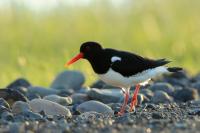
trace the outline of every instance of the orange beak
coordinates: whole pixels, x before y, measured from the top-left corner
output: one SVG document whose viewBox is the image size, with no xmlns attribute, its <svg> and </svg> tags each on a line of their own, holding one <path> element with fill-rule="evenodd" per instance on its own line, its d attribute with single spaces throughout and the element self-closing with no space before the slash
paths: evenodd
<svg viewBox="0 0 200 133">
<path fill-rule="evenodd" d="M 72 64 L 79 60 L 79 59 L 83 58 L 84 54 L 82 53 L 80 53 L 77 55 L 64 65 L 66 66 L 64 67 L 67 67 Z"/>
</svg>

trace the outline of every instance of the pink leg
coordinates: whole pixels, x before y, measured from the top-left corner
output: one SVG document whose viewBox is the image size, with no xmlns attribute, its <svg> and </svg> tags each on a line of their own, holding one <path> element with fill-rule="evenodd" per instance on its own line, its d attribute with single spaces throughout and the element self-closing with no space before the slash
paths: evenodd
<svg viewBox="0 0 200 133">
<path fill-rule="evenodd" d="M 140 87 L 139 83 L 138 85 L 137 83 L 136 88 L 133 95 L 131 102 L 130 109 L 129 111 L 132 112 L 133 108 L 135 108 L 135 105 L 136 107 L 138 100 L 137 102 L 137 97 Z"/>
<path fill-rule="evenodd" d="M 118 112 L 119 117 L 120 116 L 123 115 L 127 104 L 129 99 L 129 90 L 126 91 L 122 93 L 124 93 L 124 102 L 120 110 L 120 112 Z"/>
</svg>

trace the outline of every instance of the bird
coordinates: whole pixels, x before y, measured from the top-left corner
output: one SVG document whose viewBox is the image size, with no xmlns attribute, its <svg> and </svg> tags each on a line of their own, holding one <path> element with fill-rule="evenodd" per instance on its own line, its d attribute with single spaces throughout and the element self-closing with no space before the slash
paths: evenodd
<svg viewBox="0 0 200 133">
<path fill-rule="evenodd" d="M 141 56 L 134 53 L 110 48 L 103 48 L 100 43 L 92 41 L 88 41 L 81 44 L 80 49 L 80 53 L 78 54 L 64 65 L 67 67 L 80 59 L 84 59 L 88 60 L 92 67 L 94 71 L 102 81 L 113 86 L 119 87 L 121 88 L 124 95 L 124 101 L 118 113 L 119 116 L 123 115 L 129 99 L 129 91 L 131 87 L 131 86 L 135 86 L 135 88 L 130 105 L 130 107 L 129 111 L 131 112 L 136 109 L 135 108 L 135 107 L 138 103 L 137 96 L 141 86 L 148 84 L 149 81 L 159 75 L 170 73 L 178 72 L 182 70 L 182 68 L 178 67 L 168 67 L 165 65 L 171 62 L 165 59 L 166 58 L 160 59 L 152 59 Z"/>
</svg>

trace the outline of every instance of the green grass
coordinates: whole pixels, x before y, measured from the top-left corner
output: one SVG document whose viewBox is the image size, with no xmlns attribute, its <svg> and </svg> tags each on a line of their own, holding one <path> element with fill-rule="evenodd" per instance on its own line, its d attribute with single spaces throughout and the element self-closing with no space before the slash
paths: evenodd
<svg viewBox="0 0 200 133">
<path fill-rule="evenodd" d="M 106 1 L 100 1 L 96 4 L 97 0 L 87 7 L 71 7 L 66 5 L 62 5 L 50 12 L 42 13 L 38 14 L 31 11 L 26 7 L 13 4 L 10 9 L 0 9 L 0 87 L 4 87 L 13 80 L 20 77 L 25 77 L 35 85 L 49 86 L 51 82 L 58 73 L 66 69 L 64 66 L 65 62 L 79 52 L 79 47 L 81 43 L 92 40 L 102 43 L 104 47 L 110 47 L 135 52 L 142 55 L 154 58 L 161 58 L 165 57 L 173 61 L 170 65 L 183 67 L 193 74 L 199 72 L 200 68 L 200 19 L 199 15 L 200 9 L 200 0 L 173 0 L 161 1 L 157 0 L 135 1 L 116 9 Z M 96 77 L 87 61 L 80 61 L 67 69 L 81 70 L 85 74 L 87 81 L 87 85 L 94 81 Z"/>
</svg>

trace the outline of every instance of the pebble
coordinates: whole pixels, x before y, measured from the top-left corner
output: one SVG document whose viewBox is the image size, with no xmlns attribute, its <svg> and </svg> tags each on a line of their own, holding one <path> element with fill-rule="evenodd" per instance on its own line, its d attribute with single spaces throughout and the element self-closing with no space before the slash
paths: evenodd
<svg viewBox="0 0 200 133">
<path fill-rule="evenodd" d="M 31 110 L 31 108 L 29 104 L 25 102 L 21 101 L 16 101 L 12 106 L 12 112 L 15 114 L 17 114 L 29 111 Z"/>
<path fill-rule="evenodd" d="M 87 94 L 78 93 L 74 93 L 76 94 L 71 95 L 73 103 L 74 104 L 80 104 L 84 102 L 89 101 L 89 98 Z"/>
<path fill-rule="evenodd" d="M 117 87 L 112 86 L 108 84 L 107 84 L 101 80 L 98 80 L 90 86 L 90 88 L 94 88 L 103 89 L 108 89 L 115 88 Z M 117 88 L 119 89 L 120 89 L 122 88 Z"/>
<path fill-rule="evenodd" d="M 154 95 L 151 99 L 152 102 L 157 104 L 160 103 L 169 103 L 173 101 L 173 100 L 166 92 L 162 91 L 156 91 L 154 94 Z"/>
<path fill-rule="evenodd" d="M 155 113 L 152 113 L 152 118 L 155 119 L 163 119 L 164 118 L 162 113 L 157 112 L 153 112 Z"/>
<path fill-rule="evenodd" d="M 72 104 L 72 98 L 70 97 L 63 97 L 56 95 L 47 95 L 49 96 L 45 96 L 43 99 L 55 102 L 64 106 L 68 106 L 68 105 Z"/>
<path fill-rule="evenodd" d="M 92 100 L 90 101 L 88 101 L 81 104 L 77 106 L 76 110 L 82 113 L 92 111 L 104 114 L 104 113 L 113 114 L 114 114 L 113 110 L 107 105 L 101 102 Z"/>
<path fill-rule="evenodd" d="M 197 100 L 199 97 L 197 90 L 192 88 L 184 88 L 181 90 L 176 91 L 174 95 L 174 99 L 178 101 L 185 102 L 193 100 Z"/>
<path fill-rule="evenodd" d="M 197 90 L 200 95 L 200 79 L 199 81 L 192 84 L 191 83 L 191 87 Z"/>
<path fill-rule="evenodd" d="M 38 86 L 32 86 L 28 88 L 28 94 L 33 94 L 31 95 L 35 94 L 40 96 L 43 97 L 48 95 L 55 94 L 59 93 L 59 91 L 54 89 L 46 88 Z"/>
<path fill-rule="evenodd" d="M 144 95 L 148 98 L 151 99 L 152 98 L 154 94 L 151 90 L 147 89 L 142 89 L 141 88 L 140 93 Z"/>
<path fill-rule="evenodd" d="M 150 90 L 154 92 L 157 91 L 163 91 L 167 93 L 168 95 L 172 96 L 175 89 L 171 84 L 162 82 L 157 82 L 159 83 L 156 83 L 149 87 Z"/>
<path fill-rule="evenodd" d="M 7 88 L 9 89 L 0 89 L 0 97 L 4 99 L 8 102 L 9 105 L 11 105 L 16 101 L 23 101 L 27 102 L 28 100 L 26 96 L 18 91 L 18 90 Z"/>
<path fill-rule="evenodd" d="M 71 117 L 72 116 L 70 110 L 63 106 L 54 102 L 48 100 L 40 99 L 34 99 L 28 103 L 30 104 L 30 105 L 32 109 L 32 111 L 38 113 L 44 111 L 45 114 L 48 115 L 63 115 L 67 117 Z"/>
<path fill-rule="evenodd" d="M 190 110 L 188 114 L 191 115 L 199 115 L 200 117 L 200 109 L 199 108 L 195 108 L 195 109 Z"/>
<path fill-rule="evenodd" d="M 76 121 L 80 123 L 80 122 L 83 123 L 84 121 L 84 123 L 88 121 L 94 121 L 100 118 L 103 119 L 103 114 L 92 111 L 88 111 L 90 112 L 85 112 L 79 115 L 76 119 Z"/>
<path fill-rule="evenodd" d="M 81 72 L 77 71 L 63 71 L 65 72 L 61 72 L 55 79 L 51 85 L 51 89 L 52 88 L 60 90 L 64 89 L 65 90 L 70 89 L 79 90 L 85 81 L 85 77 L 84 76 Z"/>
<path fill-rule="evenodd" d="M 2 98 L 0 98 L 0 106 L 4 106 L 5 108 L 10 109 L 10 105 L 6 102 L 8 101 L 6 101 Z"/>
<path fill-rule="evenodd" d="M 27 80 L 23 78 L 20 78 L 16 80 L 7 86 L 6 88 L 12 88 L 23 87 L 27 88 L 32 85 L 31 84 L 28 80 Z"/>
<path fill-rule="evenodd" d="M 91 98 L 91 99 L 100 101 L 104 103 L 115 103 L 119 102 L 123 100 L 123 94 L 121 90 L 122 89 L 100 89 L 92 88 L 88 93 L 89 98 Z"/>
</svg>

